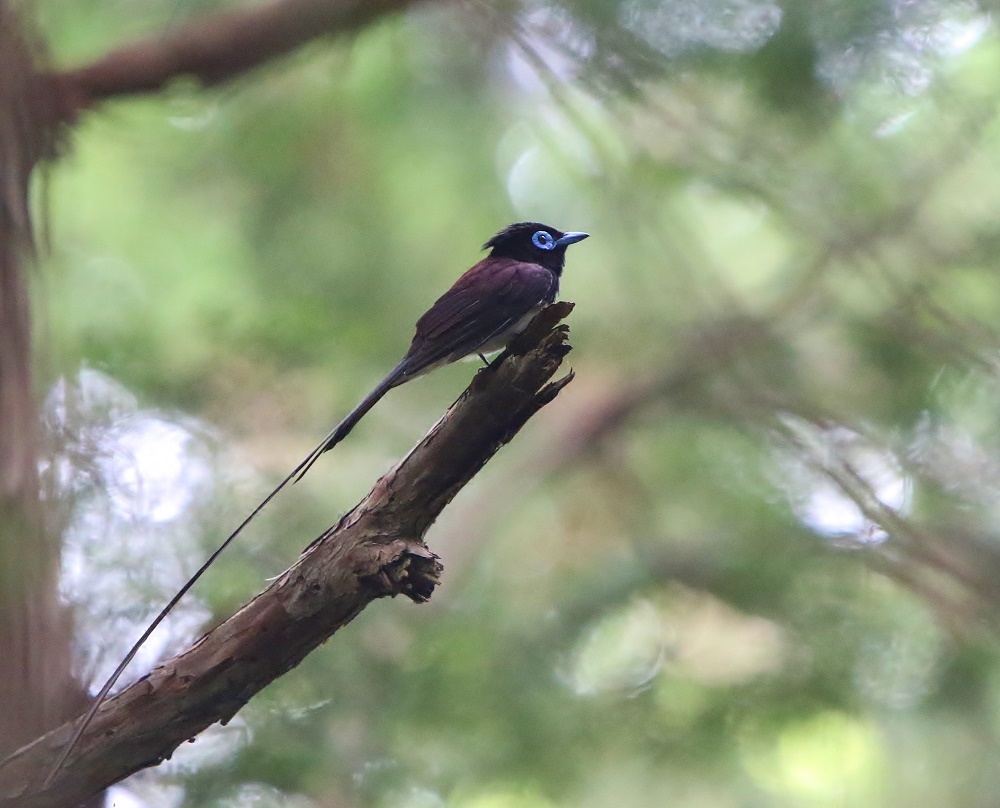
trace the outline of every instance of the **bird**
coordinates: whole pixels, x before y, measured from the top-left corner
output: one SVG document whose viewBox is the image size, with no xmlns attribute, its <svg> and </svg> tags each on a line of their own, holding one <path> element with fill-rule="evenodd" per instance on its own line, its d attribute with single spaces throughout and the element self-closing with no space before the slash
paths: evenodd
<svg viewBox="0 0 1000 808">
<path fill-rule="evenodd" d="M 561 230 L 536 222 L 518 222 L 501 229 L 481 247 L 490 253 L 465 272 L 417 321 L 414 335 L 406 354 L 355 408 L 272 490 L 184 584 L 148 626 L 106 682 L 57 759 L 45 780 L 45 787 L 51 784 L 115 683 L 154 630 L 229 545 L 259 513 L 291 481 L 299 482 L 323 454 L 339 444 L 388 391 L 442 366 L 471 355 L 479 355 L 485 363 L 486 355 L 506 347 L 529 323 L 537 311 L 557 298 L 567 247 L 589 237 L 589 233 Z"/>
<path fill-rule="evenodd" d="M 415 334 L 405 355 L 387 375 L 327 436 L 300 464 L 293 474 L 296 481 L 300 480 L 320 457 L 339 443 L 388 391 L 444 365 L 476 353 L 485 361 L 485 355 L 503 348 L 524 329 L 539 309 L 555 300 L 565 262 L 566 247 L 589 237 L 585 232 L 564 232 L 537 222 L 519 222 L 502 229 L 482 246 L 490 254 L 469 269 L 431 307 L 416 323 Z"/>
</svg>

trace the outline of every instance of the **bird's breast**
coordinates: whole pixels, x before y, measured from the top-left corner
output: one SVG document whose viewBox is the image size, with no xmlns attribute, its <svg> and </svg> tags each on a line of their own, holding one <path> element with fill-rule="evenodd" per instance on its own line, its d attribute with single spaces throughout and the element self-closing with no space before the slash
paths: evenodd
<svg viewBox="0 0 1000 808">
<path fill-rule="evenodd" d="M 537 312 L 542 308 L 542 303 L 531 309 L 504 331 L 497 335 L 482 345 L 479 351 L 485 354 L 500 350 L 506 347 L 509 343 L 512 340 L 526 328 Z"/>
</svg>

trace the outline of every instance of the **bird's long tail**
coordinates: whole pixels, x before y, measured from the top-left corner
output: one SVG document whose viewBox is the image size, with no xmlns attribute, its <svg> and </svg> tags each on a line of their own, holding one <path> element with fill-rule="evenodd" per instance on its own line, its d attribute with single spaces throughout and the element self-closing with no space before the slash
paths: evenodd
<svg viewBox="0 0 1000 808">
<path fill-rule="evenodd" d="M 208 558 L 177 592 L 149 625 L 102 687 L 91 706 L 50 771 L 43 787 L 49 787 L 112 688 L 145 642 L 181 599 L 194 585 L 238 535 L 289 482 L 300 480 L 321 455 L 343 440 L 369 410 L 392 388 L 399 385 L 406 378 L 409 362 L 405 358 L 334 428 L 314 450 L 271 491 Z"/>
<path fill-rule="evenodd" d="M 290 473 L 296 483 L 305 475 L 322 454 L 331 449 L 344 439 L 357 424 L 388 391 L 401 383 L 409 366 L 408 360 L 404 359 L 334 428 L 312 452 Z"/>
</svg>

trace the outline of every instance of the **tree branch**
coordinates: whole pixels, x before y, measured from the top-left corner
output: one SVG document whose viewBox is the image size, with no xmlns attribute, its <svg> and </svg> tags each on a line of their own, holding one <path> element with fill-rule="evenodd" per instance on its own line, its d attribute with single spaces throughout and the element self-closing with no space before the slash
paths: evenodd
<svg viewBox="0 0 1000 808">
<path fill-rule="evenodd" d="M 54 78 L 78 109 L 115 96 L 154 92 L 162 89 L 171 81 L 182 76 L 192 76 L 209 85 L 221 83 L 288 52 L 319 36 L 358 30 L 382 15 L 407 7 L 419 0 L 275 0 L 252 8 L 225 11 L 198 19 L 170 33 L 158 34 L 116 50 L 87 66 L 56 74 Z"/>
<path fill-rule="evenodd" d="M 544 309 L 506 355 L 478 373 L 467 390 L 404 460 L 380 479 L 365 499 L 308 547 L 295 564 L 235 614 L 187 649 L 106 702 L 49 788 L 41 788 L 53 760 L 72 733 L 74 722 L 66 723 L 0 762 L 0 808 L 69 808 L 132 773 L 167 759 L 178 745 L 217 721 L 226 722 L 259 690 L 300 663 L 304 657 L 377 598 L 402 594 L 420 603 L 430 597 L 442 567 L 423 542 L 425 532 L 452 498 L 521 427 L 572 379 L 572 373 L 551 382 L 568 350 L 568 327 L 556 324 L 572 310 L 572 303 L 556 303 Z"/>
</svg>

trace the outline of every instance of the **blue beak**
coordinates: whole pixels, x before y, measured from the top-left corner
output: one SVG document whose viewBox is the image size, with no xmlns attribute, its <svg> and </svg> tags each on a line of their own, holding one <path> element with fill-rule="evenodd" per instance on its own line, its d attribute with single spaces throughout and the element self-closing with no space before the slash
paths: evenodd
<svg viewBox="0 0 1000 808">
<path fill-rule="evenodd" d="M 556 247 L 564 247 L 583 240 L 589 237 L 589 233 L 579 232 L 568 232 L 554 242 Z"/>
</svg>

